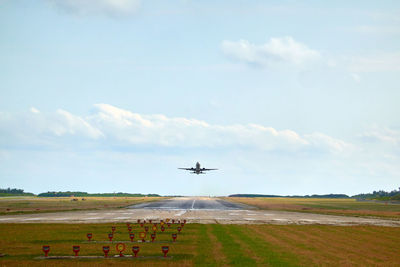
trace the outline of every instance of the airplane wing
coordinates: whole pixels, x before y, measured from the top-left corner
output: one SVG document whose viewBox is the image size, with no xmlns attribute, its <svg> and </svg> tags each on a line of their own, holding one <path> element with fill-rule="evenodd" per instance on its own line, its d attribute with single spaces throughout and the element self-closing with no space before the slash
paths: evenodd
<svg viewBox="0 0 400 267">
<path fill-rule="evenodd" d="M 193 171 L 196 169 L 192 168 L 177 168 L 179 169 L 186 170 Z"/>
<path fill-rule="evenodd" d="M 206 171 L 215 170 L 219 170 L 217 169 L 210 169 L 202 168 L 201 171 Z"/>
</svg>

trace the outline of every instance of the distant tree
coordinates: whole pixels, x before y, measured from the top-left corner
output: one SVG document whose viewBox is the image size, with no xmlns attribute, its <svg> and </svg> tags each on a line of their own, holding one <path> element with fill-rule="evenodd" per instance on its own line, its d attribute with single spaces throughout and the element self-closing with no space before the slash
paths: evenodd
<svg viewBox="0 0 400 267">
<path fill-rule="evenodd" d="M 0 189 L 0 196 L 15 195 L 35 195 L 32 193 L 24 192 L 24 190 L 22 189 L 11 188 L 8 188 L 4 189 Z"/>
<path fill-rule="evenodd" d="M 229 195 L 229 197 L 250 197 L 254 198 L 255 197 L 279 197 L 298 198 L 349 198 L 349 196 L 344 194 L 335 194 L 317 195 L 316 194 L 309 196 L 311 195 L 300 196 L 296 195 L 294 196 L 290 196 L 272 195 L 254 194 L 232 194 L 234 195 Z"/>
<path fill-rule="evenodd" d="M 374 191 L 371 193 L 367 193 L 355 195 L 352 197 L 359 199 L 368 199 L 387 200 L 399 200 L 400 198 L 400 186 L 398 191 L 396 189 L 389 192 L 383 191 L 385 190 Z"/>
<path fill-rule="evenodd" d="M 158 197 L 161 195 L 155 194 L 146 194 L 148 195 L 143 194 L 139 194 L 139 193 L 135 194 L 118 192 L 119 193 L 97 193 L 77 192 L 66 191 L 64 192 L 56 192 L 52 191 L 52 192 L 41 193 L 37 196 L 42 197 L 72 197 L 70 196 L 79 197 L 91 197 L 89 196 L 96 197 L 143 197 L 145 196 Z"/>
</svg>

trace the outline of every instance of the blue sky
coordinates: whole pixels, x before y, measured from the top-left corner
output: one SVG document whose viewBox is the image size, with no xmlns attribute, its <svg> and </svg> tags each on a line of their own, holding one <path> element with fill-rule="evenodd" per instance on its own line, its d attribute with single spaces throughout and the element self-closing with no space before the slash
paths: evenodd
<svg viewBox="0 0 400 267">
<path fill-rule="evenodd" d="M 51 190 L 79 190 L 91 192 L 130 192 L 195 195 L 223 195 L 237 193 L 288 194 L 360 193 L 379 189 L 392 190 L 400 185 L 400 3 L 396 1 L 259 1 L 220 1 L 58 0 L 22 1 L 0 0 L 0 187 L 18 187 L 35 193 Z M 206 175 L 191 175 L 175 168 L 193 166 L 197 160 L 206 167 L 221 169 Z"/>
</svg>

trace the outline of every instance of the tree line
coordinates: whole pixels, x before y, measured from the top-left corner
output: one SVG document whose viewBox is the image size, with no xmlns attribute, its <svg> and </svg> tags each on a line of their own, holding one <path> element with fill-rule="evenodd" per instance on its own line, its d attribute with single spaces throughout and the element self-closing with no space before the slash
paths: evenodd
<svg viewBox="0 0 400 267">
<path fill-rule="evenodd" d="M 277 195 L 272 195 L 254 194 L 232 194 L 234 195 L 229 195 L 229 197 L 276 197 L 295 198 L 350 198 L 348 195 L 344 194 L 334 194 L 316 195 L 318 194 L 310 195 L 291 195 L 287 196 Z"/>
<path fill-rule="evenodd" d="M 60 191 L 56 192 L 54 191 L 50 192 L 41 193 L 36 196 L 41 197 L 72 197 L 70 196 L 79 197 L 91 197 L 89 196 L 96 197 L 160 197 L 160 195 L 156 194 L 125 193 L 121 192 L 115 193 L 91 193 L 76 191 Z M 35 196 L 35 194 L 26 192 L 22 189 L 11 188 L 1 189 L 0 187 L 0 196 Z"/>
<path fill-rule="evenodd" d="M 22 189 L 11 188 L 1 189 L 0 187 L 0 196 L 19 196 L 23 195 L 30 196 L 34 196 L 34 194 L 32 193 L 24 192 L 24 190 Z"/>
<path fill-rule="evenodd" d="M 372 193 L 360 194 L 353 196 L 354 198 L 361 199 L 367 199 L 386 200 L 400 200 L 400 186 L 398 190 L 395 190 L 397 189 L 390 191 L 383 191 L 385 190 L 373 191 Z"/>
<path fill-rule="evenodd" d="M 285 196 L 281 195 L 275 195 L 253 194 L 233 194 L 228 196 L 231 197 L 274 197 L 297 198 L 342 198 L 340 199 L 346 198 L 365 199 L 388 200 L 399 200 L 400 202 L 400 188 L 399 186 L 399 190 L 385 191 L 384 190 L 374 191 L 371 193 L 364 193 L 351 196 L 349 196 L 345 194 L 329 194 L 319 195 L 315 194 L 311 195 L 289 195 Z"/>
<path fill-rule="evenodd" d="M 115 193 L 91 193 L 76 191 L 67 191 L 63 192 L 61 191 L 57 192 L 54 191 L 52 192 L 41 193 L 37 195 L 40 197 L 72 197 L 70 196 L 79 197 L 160 197 L 160 195 L 156 194 L 150 194 L 130 193 L 125 193 L 121 192 Z"/>
<path fill-rule="evenodd" d="M 233 194 L 228 197 L 277 197 L 300 198 L 350 198 L 363 199 L 390 200 L 395 200 L 400 201 L 400 186 L 399 190 L 385 191 L 384 190 L 374 191 L 371 193 L 364 193 L 356 195 L 351 196 L 351 197 L 345 194 L 332 194 L 316 195 L 318 194 L 299 196 L 300 195 L 287 196 L 277 195 L 255 194 Z M 121 192 L 115 193 L 90 193 L 78 191 L 49 191 L 47 192 L 38 194 L 37 196 L 42 197 L 72 197 L 70 196 L 79 197 L 145 197 L 161 197 L 157 194 L 126 193 Z M 26 192 L 22 189 L 12 188 L 0 189 L 0 196 L 36 196 L 32 193 Z"/>
</svg>

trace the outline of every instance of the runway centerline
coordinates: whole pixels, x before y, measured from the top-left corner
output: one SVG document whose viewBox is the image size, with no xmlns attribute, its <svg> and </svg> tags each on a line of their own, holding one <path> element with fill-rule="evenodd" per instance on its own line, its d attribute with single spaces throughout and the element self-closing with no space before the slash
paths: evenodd
<svg viewBox="0 0 400 267">
<path fill-rule="evenodd" d="M 220 199 L 208 197 L 179 197 L 175 198 L 169 199 L 155 202 L 143 203 L 130 206 L 127 208 L 138 209 L 149 209 L 172 210 L 245 210 L 252 209 L 252 207 L 243 204 L 235 203 Z"/>
</svg>

